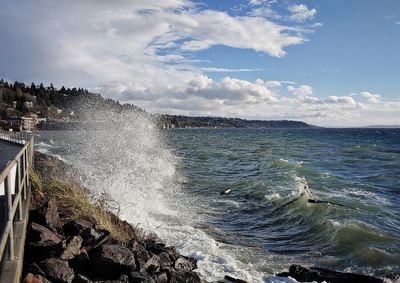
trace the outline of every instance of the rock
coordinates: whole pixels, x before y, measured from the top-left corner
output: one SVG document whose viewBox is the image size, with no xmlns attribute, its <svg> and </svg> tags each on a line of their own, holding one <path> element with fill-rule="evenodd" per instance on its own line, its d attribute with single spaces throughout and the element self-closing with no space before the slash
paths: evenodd
<svg viewBox="0 0 400 283">
<path fill-rule="evenodd" d="M 95 281 L 95 283 L 129 283 L 129 277 L 127 275 L 124 275 L 120 276 L 117 280 L 113 280 L 99 281 Z"/>
<path fill-rule="evenodd" d="M 167 283 L 168 281 L 168 275 L 165 271 L 164 273 L 162 273 L 158 275 L 157 275 L 156 279 L 156 283 Z"/>
<path fill-rule="evenodd" d="M 202 283 L 204 282 L 200 276 L 196 273 L 192 271 L 188 271 L 186 272 L 180 272 L 173 274 L 173 275 L 170 281 L 172 283 Z"/>
<path fill-rule="evenodd" d="M 74 236 L 64 241 L 63 240 L 62 248 L 63 246 L 63 251 L 60 257 L 60 258 L 64 260 L 68 260 L 72 259 L 76 256 L 80 254 L 80 251 L 81 245 L 83 241 L 81 237 L 79 236 Z"/>
<path fill-rule="evenodd" d="M 173 262 L 170 257 L 168 253 L 167 252 L 163 252 L 158 255 L 159 258 L 160 268 L 163 269 L 170 267 L 173 265 Z"/>
<path fill-rule="evenodd" d="M 73 282 L 76 283 L 92 283 L 94 282 L 84 276 L 80 274 L 77 274 L 75 277 Z"/>
<path fill-rule="evenodd" d="M 47 228 L 41 225 L 34 222 L 33 222 L 29 225 L 28 229 L 27 240 L 29 242 L 50 241 L 56 244 L 62 241 L 62 237 L 59 235 L 53 232 Z"/>
<path fill-rule="evenodd" d="M 36 274 L 28 273 L 25 278 L 24 277 L 23 283 L 52 283 L 49 281 L 41 275 Z"/>
<path fill-rule="evenodd" d="M 30 217 L 32 221 L 49 227 L 55 230 L 59 228 L 61 223 L 57 203 L 53 197 L 49 201 L 39 208 L 34 210 L 30 213 Z"/>
<path fill-rule="evenodd" d="M 97 248 L 98 247 L 104 243 L 109 239 L 110 233 L 106 230 L 101 229 L 97 229 L 93 227 L 88 227 L 90 228 L 85 229 L 81 234 L 83 241 L 82 245 L 86 247 L 88 250 Z"/>
<path fill-rule="evenodd" d="M 227 281 L 237 283 L 248 283 L 248 282 L 243 280 L 232 277 L 228 275 L 225 275 L 224 279 Z"/>
<path fill-rule="evenodd" d="M 58 258 L 62 251 L 62 247 L 61 243 L 56 244 L 53 242 L 48 240 L 46 241 L 34 242 L 30 242 L 26 244 L 25 255 L 25 261 L 29 263 L 41 261 L 48 258 Z"/>
<path fill-rule="evenodd" d="M 90 252 L 91 263 L 93 271 L 100 275 L 103 274 L 109 276 L 119 275 L 136 269 L 135 257 L 133 253 L 127 248 L 122 246 L 114 245 L 103 245 L 94 250 L 93 255 Z"/>
<path fill-rule="evenodd" d="M 141 249 L 134 252 L 136 260 L 136 262 L 140 271 L 145 271 L 146 268 L 145 267 L 146 263 L 151 257 L 150 253 L 143 249 Z"/>
<path fill-rule="evenodd" d="M 306 282 L 310 282 L 314 281 L 318 282 L 322 282 L 324 281 L 332 283 L 384 283 L 383 279 L 371 276 L 359 274 L 351 273 L 345 273 L 333 271 L 325 268 L 314 267 L 308 268 L 303 267 L 299 265 L 292 265 L 289 269 L 289 274 L 288 272 L 277 274 L 277 276 L 284 277 L 290 276 L 294 278 L 299 281 Z"/>
<path fill-rule="evenodd" d="M 69 266 L 67 261 L 60 260 L 55 258 L 51 258 L 41 262 L 40 265 L 43 270 L 45 273 L 47 278 L 51 280 L 51 282 L 58 283 L 71 283 L 75 276 L 74 272 Z"/>
<path fill-rule="evenodd" d="M 151 252 L 157 255 L 164 251 L 165 245 L 164 243 L 158 243 L 154 241 L 148 240 L 149 241 L 145 241 L 145 248 L 146 250 Z"/>
<path fill-rule="evenodd" d="M 141 268 L 141 271 L 146 271 L 150 274 L 154 274 L 160 270 L 160 260 L 159 256 L 153 254 Z"/>
<path fill-rule="evenodd" d="M 129 273 L 129 278 L 131 283 L 155 283 L 154 279 L 146 272 L 138 272 L 134 271 Z"/>
<path fill-rule="evenodd" d="M 81 234 L 85 230 L 94 226 L 93 223 L 83 219 L 78 219 L 69 222 L 62 226 L 62 230 L 64 231 L 65 235 L 70 236 L 77 236 Z"/>
<path fill-rule="evenodd" d="M 69 261 L 70 266 L 76 271 L 79 272 L 83 272 L 83 273 L 89 270 L 90 260 L 89 256 L 86 250 L 85 249 L 81 249 L 76 257 Z"/>
<path fill-rule="evenodd" d="M 180 255 L 177 251 L 175 247 L 171 246 L 164 248 L 164 252 L 166 252 L 174 262 L 175 261 L 180 257 Z"/>
<path fill-rule="evenodd" d="M 196 260 L 192 258 L 189 258 L 181 256 L 176 260 L 174 264 L 174 268 L 179 272 L 187 271 L 191 271 L 197 268 Z"/>
</svg>

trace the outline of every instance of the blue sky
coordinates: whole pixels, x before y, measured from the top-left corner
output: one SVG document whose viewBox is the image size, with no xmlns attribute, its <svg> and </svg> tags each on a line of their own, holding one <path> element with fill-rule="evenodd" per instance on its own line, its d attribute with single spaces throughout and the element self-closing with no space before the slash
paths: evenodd
<svg viewBox="0 0 400 283">
<path fill-rule="evenodd" d="M 331 0 L 327 1 L 305 0 L 227 0 L 201 1 L 177 0 L 59 1 L 40 0 L 36 2 L 0 0 L 0 34 L 3 39 L 0 43 L 0 76 L 11 81 L 40 82 L 71 86 L 85 87 L 120 101 L 134 103 L 151 112 L 193 115 L 229 116 L 255 119 L 293 119 L 326 126 L 356 126 L 372 124 L 400 124 L 400 54 L 400 1 L 392 0 L 369 1 L 353 0 Z"/>
<path fill-rule="evenodd" d="M 400 94 L 400 1 L 363 1 L 333 0 L 331 1 L 295 1 L 304 4 L 311 8 L 316 8 L 318 12 L 312 21 L 324 24 L 307 36 L 308 42 L 299 46 L 286 47 L 288 54 L 283 58 L 276 58 L 255 52 L 231 49 L 226 47 L 217 47 L 209 49 L 199 54 L 201 58 L 211 58 L 213 64 L 229 68 L 244 68 L 265 69 L 267 70 L 250 73 L 236 73 L 237 77 L 249 80 L 259 77 L 280 80 L 289 80 L 312 85 L 321 96 L 325 96 L 367 90 L 384 94 L 388 98 L 398 98 Z M 242 1 L 208 1 L 207 4 L 221 10 L 225 9 L 233 13 L 231 2 L 238 3 Z M 221 78 L 224 74 L 209 74 L 213 78 Z M 235 56 L 235 61 L 230 59 Z"/>
</svg>

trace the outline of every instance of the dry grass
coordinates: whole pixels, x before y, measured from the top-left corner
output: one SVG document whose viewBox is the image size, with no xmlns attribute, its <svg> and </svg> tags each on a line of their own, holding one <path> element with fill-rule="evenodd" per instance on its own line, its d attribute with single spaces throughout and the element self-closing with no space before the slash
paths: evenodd
<svg viewBox="0 0 400 283">
<path fill-rule="evenodd" d="M 86 189 L 71 177 L 67 177 L 53 176 L 44 178 L 38 171 L 30 170 L 30 180 L 33 188 L 32 203 L 33 208 L 40 206 L 50 198 L 54 198 L 58 204 L 60 213 L 64 222 L 80 218 L 87 219 L 100 227 L 109 231 L 111 235 L 114 239 L 122 242 L 126 242 L 133 238 L 142 238 L 142 231 L 136 231 L 128 224 L 120 220 L 106 208 L 104 200 L 95 202 L 91 199 Z"/>
</svg>

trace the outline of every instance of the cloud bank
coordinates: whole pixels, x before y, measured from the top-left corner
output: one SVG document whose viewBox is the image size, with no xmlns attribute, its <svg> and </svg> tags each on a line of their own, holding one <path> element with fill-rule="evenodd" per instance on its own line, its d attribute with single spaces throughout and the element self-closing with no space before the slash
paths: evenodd
<svg viewBox="0 0 400 283">
<path fill-rule="evenodd" d="M 307 36 L 313 26 L 320 27 L 320 23 L 309 24 L 317 14 L 317 10 L 302 4 L 285 6 L 287 13 L 283 15 L 274 11 L 275 0 L 249 0 L 246 5 L 247 11 L 235 16 L 226 11 L 218 11 L 188 0 L 151 0 L 121 1 L 87 0 L 54 1 L 40 0 L 37 1 L 1 1 L 0 20 L 0 33 L 2 37 L 0 44 L 0 72 L 5 79 L 51 83 L 57 85 L 82 86 L 124 102 L 131 102 L 152 111 L 193 115 L 216 115 L 263 119 L 297 119 L 319 124 L 343 124 L 349 121 L 357 123 L 372 113 L 385 119 L 386 115 L 380 114 L 377 105 L 382 107 L 382 113 L 388 113 L 398 106 L 398 102 L 382 102 L 382 96 L 366 91 L 356 94 L 338 94 L 323 98 L 317 96 L 312 86 L 302 83 L 264 78 L 249 80 L 240 79 L 233 76 L 223 76 L 220 80 L 210 77 L 211 73 L 257 72 L 262 69 L 242 68 L 225 68 L 220 66 L 204 67 L 197 53 L 218 46 L 224 46 L 236 49 L 249 50 L 277 58 L 287 56 L 286 47 L 300 45 L 308 41 Z"/>
</svg>

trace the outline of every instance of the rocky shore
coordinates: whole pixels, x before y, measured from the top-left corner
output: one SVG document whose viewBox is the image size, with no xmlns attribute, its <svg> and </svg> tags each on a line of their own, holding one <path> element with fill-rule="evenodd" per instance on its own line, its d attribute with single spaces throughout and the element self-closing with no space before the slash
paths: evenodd
<svg viewBox="0 0 400 283">
<path fill-rule="evenodd" d="M 156 237 L 135 228 L 125 221 L 121 220 L 102 203 L 96 202 L 92 204 L 87 191 L 71 179 L 74 174 L 73 169 L 57 159 L 49 156 L 37 153 L 35 157 L 35 171 L 31 178 L 32 186 L 32 205 L 25 248 L 24 267 L 23 279 L 27 283 L 45 283 L 50 282 L 69 283 L 73 282 L 82 283 L 98 282 L 119 283 L 134 283 L 138 282 L 155 283 L 179 282 L 196 283 L 208 282 L 201 275 L 196 272 L 197 264 L 195 259 L 181 255 L 174 247 L 167 246 Z M 297 265 L 292 265 L 288 271 L 276 275 L 282 277 L 291 277 L 302 282 L 331 282 L 335 283 L 350 282 L 381 283 L 384 279 L 363 275 L 337 272 L 321 268 L 307 268 Z M 246 283 L 242 280 L 226 276 L 219 282 L 231 282 Z M 394 274 L 391 279 L 397 279 Z"/>
</svg>

